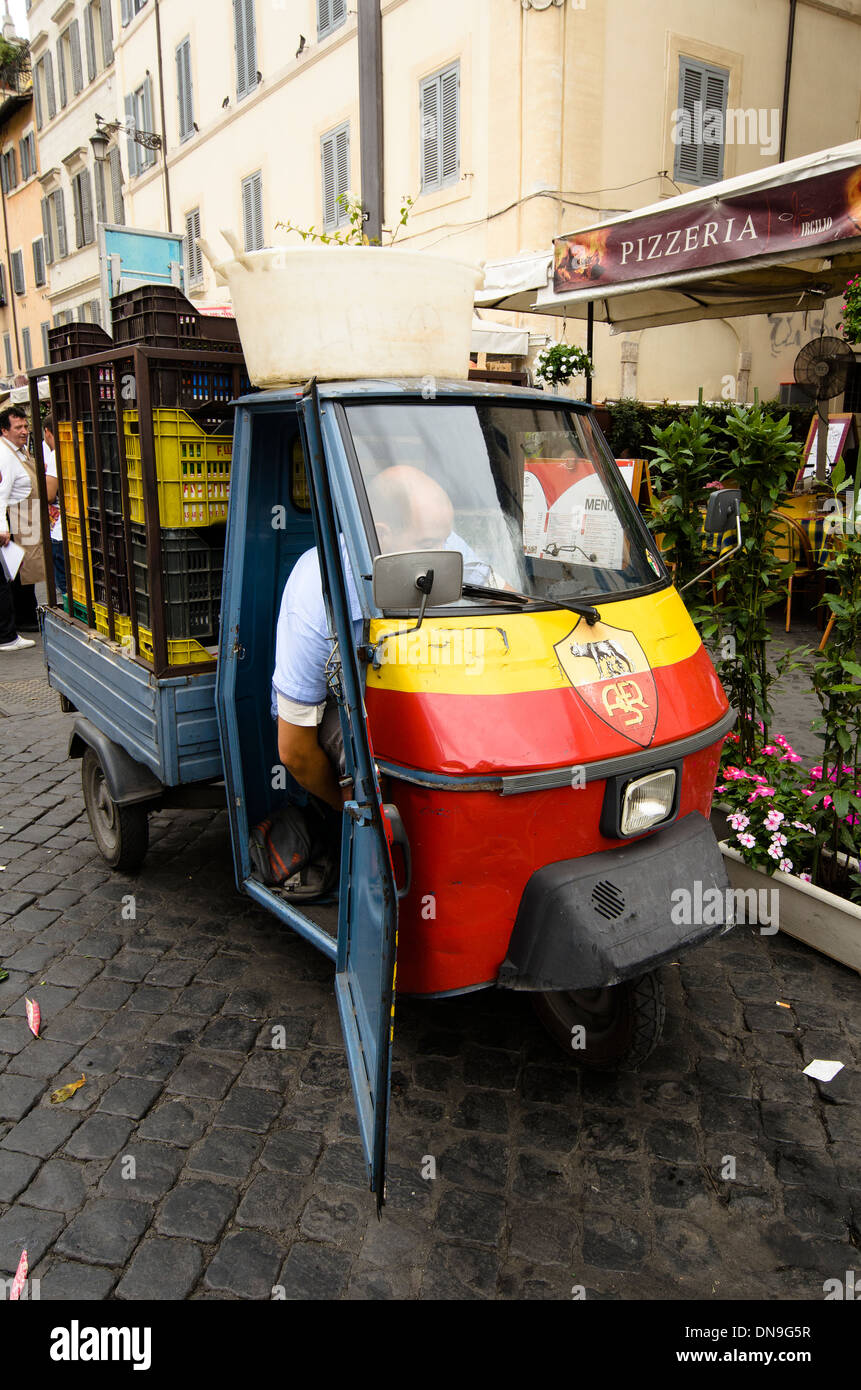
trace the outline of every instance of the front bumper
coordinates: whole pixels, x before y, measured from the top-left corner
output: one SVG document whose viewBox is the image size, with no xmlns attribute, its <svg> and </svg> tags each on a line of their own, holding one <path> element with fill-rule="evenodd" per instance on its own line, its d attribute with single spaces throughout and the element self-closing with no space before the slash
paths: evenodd
<svg viewBox="0 0 861 1390">
<path fill-rule="evenodd" d="M 504 988 L 537 991 L 581 990 L 609 986 L 639 976 L 688 949 L 732 928 L 732 897 L 727 895 L 729 881 L 716 837 L 707 819 L 694 811 L 662 831 L 619 848 L 545 866 L 533 874 L 525 889 L 497 984 Z"/>
</svg>

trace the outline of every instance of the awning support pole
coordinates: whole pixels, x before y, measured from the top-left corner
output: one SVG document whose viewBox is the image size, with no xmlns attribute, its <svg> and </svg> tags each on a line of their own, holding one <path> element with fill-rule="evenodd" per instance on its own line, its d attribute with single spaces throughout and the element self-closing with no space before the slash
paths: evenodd
<svg viewBox="0 0 861 1390">
<path fill-rule="evenodd" d="M 589 301 L 587 307 L 587 352 L 592 360 L 594 337 L 594 301 Z M 590 375 L 586 377 L 586 399 L 587 403 L 592 403 L 592 377 Z"/>
</svg>

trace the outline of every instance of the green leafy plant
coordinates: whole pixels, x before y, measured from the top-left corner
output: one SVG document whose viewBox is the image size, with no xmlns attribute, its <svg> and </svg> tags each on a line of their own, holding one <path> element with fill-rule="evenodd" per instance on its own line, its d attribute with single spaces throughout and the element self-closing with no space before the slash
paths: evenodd
<svg viewBox="0 0 861 1390">
<path fill-rule="evenodd" d="M 813 669 L 812 684 L 822 711 L 814 725 L 824 742 L 822 758 L 814 818 L 820 837 L 820 848 L 829 848 L 830 856 L 816 862 L 817 880 L 845 894 L 850 880 L 850 865 L 839 857 L 858 855 L 861 806 L 858 770 L 861 760 L 861 665 L 857 659 L 861 640 L 861 535 L 857 521 L 861 470 L 853 488 L 847 491 L 843 531 L 835 537 L 824 571 L 836 583 L 836 592 L 826 594 L 824 601 L 834 618 L 829 641 Z M 832 485 L 838 491 L 846 478 L 842 458 L 832 474 Z"/>
<path fill-rule="evenodd" d="M 592 360 L 586 351 L 574 345 L 560 342 L 551 342 L 541 349 L 536 355 L 533 374 L 536 381 L 554 385 L 566 384 L 572 377 L 581 374 L 591 378 L 593 371 Z"/>
<path fill-rule="evenodd" d="M 649 522 L 651 529 L 663 535 L 662 551 L 664 559 L 673 567 L 676 586 L 681 587 L 696 576 L 704 566 L 701 508 L 705 508 L 709 495 L 709 485 L 720 471 L 722 455 L 713 424 L 701 409 L 696 409 L 686 420 L 678 419 L 661 428 L 653 425 L 652 434 L 656 444 L 645 446 L 653 456 L 652 475 L 655 500 Z"/>
<path fill-rule="evenodd" d="M 275 228 L 297 233 L 303 240 L 322 244 L 345 245 L 378 245 L 383 244 L 377 239 L 370 240 L 364 232 L 365 212 L 360 196 L 348 192 L 338 195 L 336 200 L 347 215 L 350 230 L 329 232 L 319 231 L 312 225 L 305 229 L 289 222 L 278 221 Z M 398 221 L 387 244 L 393 245 L 401 228 L 407 225 L 410 213 L 415 201 L 413 197 L 406 195 L 401 200 Z"/>
<path fill-rule="evenodd" d="M 724 429 L 729 445 L 724 478 L 740 489 L 742 548 L 713 574 L 719 604 L 702 625 L 703 636 L 722 638 L 718 671 L 732 704 L 738 710 L 742 758 L 747 759 L 752 754 L 757 721 L 761 721 L 766 741 L 772 712 L 769 695 L 773 683 L 796 665 L 789 652 L 769 670 L 766 653 L 770 635 L 766 620 L 767 607 L 781 596 L 783 586 L 795 565 L 781 560 L 777 554 L 781 525 L 776 510 L 799 468 L 801 446 L 792 440 L 788 417 L 775 421 L 758 403 L 752 407 L 736 407 L 728 413 Z"/>
<path fill-rule="evenodd" d="M 24 40 L 12 42 L 0 36 L 0 87 L 18 92 L 21 88 L 23 79 L 30 74 L 31 64 L 29 44 Z"/>
</svg>

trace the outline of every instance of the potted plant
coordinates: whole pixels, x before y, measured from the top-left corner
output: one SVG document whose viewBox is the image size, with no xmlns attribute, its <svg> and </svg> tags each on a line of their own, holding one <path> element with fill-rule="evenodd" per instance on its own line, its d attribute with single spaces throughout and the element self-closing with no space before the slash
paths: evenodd
<svg viewBox="0 0 861 1390">
<path fill-rule="evenodd" d="M 861 275 L 857 275 L 846 283 L 841 311 L 841 317 L 836 326 L 841 332 L 846 341 L 851 344 L 858 344 L 861 340 Z"/>
<path fill-rule="evenodd" d="M 565 386 L 577 375 L 593 376 L 592 360 L 587 352 L 573 344 L 552 341 L 539 350 L 536 356 L 533 371 L 534 380 L 539 383 L 543 383 L 555 391 L 561 386 Z"/>
<path fill-rule="evenodd" d="M 847 801 L 836 805 L 833 794 L 839 772 L 820 765 L 807 771 L 800 768 L 801 760 L 781 734 L 769 743 L 760 721 L 753 730 L 751 758 L 740 758 L 741 734 L 727 735 L 715 787 L 727 817 L 727 838 L 720 844 L 734 889 L 760 894 L 764 886 L 776 888 L 768 922 L 861 973 L 861 877 L 857 858 L 845 855 L 833 858 L 826 845 L 837 817 L 849 843 L 856 843 L 861 788 L 857 771 L 848 764 L 841 768 Z M 833 890 L 839 880 L 845 885 L 842 893 Z"/>
<path fill-rule="evenodd" d="M 370 244 L 362 231 L 365 216 L 359 200 L 343 195 L 351 230 L 337 235 L 280 223 L 282 229 L 299 234 L 303 243 L 245 252 L 232 232 L 222 232 L 234 256 L 222 260 L 202 238 L 198 243 L 215 271 L 216 283 L 229 286 L 250 379 L 260 388 L 303 381 L 313 376 L 328 380 L 364 377 L 463 377 L 469 360 L 473 297 L 481 273 L 475 266 L 430 253 Z M 404 223 L 410 200 L 403 200 L 400 225 Z"/>
<path fill-rule="evenodd" d="M 651 426 L 655 444 L 646 448 L 654 456 L 653 489 L 655 497 L 649 522 L 650 528 L 661 536 L 660 543 L 663 557 L 673 570 L 676 587 L 680 588 L 696 577 L 704 564 L 702 522 L 701 511 L 708 501 L 710 481 L 714 478 L 721 452 L 713 424 L 704 414 L 701 403 L 688 418 L 673 420 L 663 428 Z"/>
<path fill-rule="evenodd" d="M 822 711 L 814 725 L 823 740 L 822 763 L 803 773 L 797 765 L 801 761 L 781 735 L 770 744 L 761 720 L 744 740 L 740 732 L 727 736 L 715 790 L 728 814 L 728 839 L 722 846 L 732 883 L 740 888 L 756 887 L 766 873 L 779 880 L 781 928 L 861 972 L 861 869 L 858 858 L 861 823 L 861 663 L 856 659 L 861 635 L 861 536 L 855 521 L 859 482 L 846 500 L 844 531 L 835 544 L 825 570 L 836 580 L 837 591 L 824 599 L 835 618 L 830 642 L 814 666 L 812 683 Z M 838 491 L 843 481 L 842 462 L 832 478 Z"/>
<path fill-rule="evenodd" d="M 721 652 L 716 666 L 732 705 L 738 710 L 742 760 L 747 760 L 753 753 L 756 728 L 761 722 L 766 739 L 772 710 L 769 695 L 772 683 L 795 665 L 789 653 L 770 668 L 765 654 L 770 637 L 765 610 L 780 597 L 784 584 L 795 565 L 781 561 L 775 553 L 778 543 L 776 508 L 798 470 L 801 446 L 792 439 L 788 415 L 775 420 L 757 403 L 752 407 L 736 407 L 728 412 L 723 430 L 730 440 L 724 477 L 740 490 L 742 548 L 715 572 L 716 607 L 700 626 L 704 637 L 719 640 Z"/>
</svg>

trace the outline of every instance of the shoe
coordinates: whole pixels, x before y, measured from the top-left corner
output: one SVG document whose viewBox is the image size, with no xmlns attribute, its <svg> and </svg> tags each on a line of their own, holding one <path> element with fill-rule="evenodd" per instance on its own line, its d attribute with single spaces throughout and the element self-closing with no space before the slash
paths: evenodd
<svg viewBox="0 0 861 1390">
<path fill-rule="evenodd" d="M 33 640 L 19 636 L 17 636 L 13 642 L 0 644 L 0 652 L 9 652 L 21 650 L 34 647 L 36 645 Z"/>
</svg>

